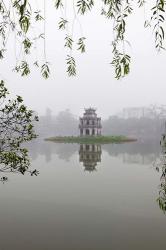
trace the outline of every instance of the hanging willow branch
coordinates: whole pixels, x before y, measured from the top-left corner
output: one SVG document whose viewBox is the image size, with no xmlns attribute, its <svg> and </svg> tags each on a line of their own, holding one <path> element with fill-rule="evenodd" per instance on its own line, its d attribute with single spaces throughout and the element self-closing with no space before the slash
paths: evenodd
<svg viewBox="0 0 166 250">
<path fill-rule="evenodd" d="M 45 25 L 42 33 L 37 35 L 34 39 L 32 36 L 32 25 L 35 29 L 35 24 L 46 21 L 47 15 L 45 10 L 46 0 L 40 1 L 43 3 L 44 9 L 35 9 L 33 0 L 12 0 L 4 1 L 0 0 L 0 59 L 4 59 L 7 46 L 8 34 L 14 31 L 16 38 L 16 42 L 22 52 L 17 60 L 15 69 L 23 76 L 27 75 L 30 73 L 32 65 L 37 65 L 40 70 L 43 77 L 48 78 L 50 74 L 49 64 L 46 58 L 46 49 L 44 44 L 43 56 L 43 60 L 37 59 L 31 65 L 27 59 L 34 49 L 37 39 L 46 39 L 45 34 Z M 102 3 L 101 13 L 108 21 L 113 23 L 113 29 L 112 48 L 113 58 L 110 64 L 114 67 L 115 73 L 115 77 L 118 79 L 127 75 L 130 71 L 131 58 L 128 52 L 128 44 L 126 34 L 127 21 L 129 16 L 133 13 L 133 9 L 142 7 L 146 4 L 146 0 L 99 0 L 97 3 Z M 67 73 L 69 73 L 69 62 L 72 62 L 71 68 L 76 67 L 76 62 L 73 55 L 78 51 L 82 53 L 86 51 L 85 39 L 79 19 L 79 16 L 84 16 L 86 19 L 86 14 L 91 12 L 96 5 L 97 2 L 93 0 L 73 0 L 69 1 L 59 0 L 54 0 L 55 10 L 59 10 L 60 15 L 60 19 L 58 23 L 58 27 L 60 30 L 64 30 L 64 38 L 65 40 L 64 45 L 71 60 L 70 61 L 68 55 L 66 61 L 67 63 Z M 150 20 L 145 22 L 145 26 L 151 27 L 154 35 L 155 46 L 158 51 L 165 48 L 165 7 L 166 1 L 162 0 L 152 0 L 150 2 L 151 6 L 148 12 L 149 1 L 147 7 L 148 13 L 151 13 Z M 80 27 L 80 36 L 78 37 L 74 34 L 74 30 L 76 22 Z M 73 9 L 73 21 L 69 20 L 67 13 L 68 9 Z M 75 76 L 76 71 L 74 70 L 69 74 L 71 77 L 73 72 Z M 49 0 L 47 4 L 51 4 Z M 42 12 L 44 13 L 44 17 L 42 16 Z"/>
</svg>

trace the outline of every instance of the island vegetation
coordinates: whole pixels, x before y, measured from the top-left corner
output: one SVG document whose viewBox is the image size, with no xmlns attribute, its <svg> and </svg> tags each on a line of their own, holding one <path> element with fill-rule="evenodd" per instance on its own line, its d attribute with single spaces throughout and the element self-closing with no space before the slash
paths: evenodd
<svg viewBox="0 0 166 250">
<path fill-rule="evenodd" d="M 115 143 L 119 143 L 130 142 L 137 141 L 137 139 L 133 138 L 131 138 L 123 136 L 119 135 L 121 136 L 59 136 L 47 138 L 44 140 L 49 141 L 50 141 L 58 143 L 77 143 L 81 144 L 88 143 L 88 144 L 93 143 L 104 144 Z"/>
</svg>

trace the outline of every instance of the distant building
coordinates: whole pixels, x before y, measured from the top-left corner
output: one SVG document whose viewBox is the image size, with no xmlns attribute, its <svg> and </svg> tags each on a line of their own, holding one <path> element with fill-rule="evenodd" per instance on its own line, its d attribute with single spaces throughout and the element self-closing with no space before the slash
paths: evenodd
<svg viewBox="0 0 166 250">
<path fill-rule="evenodd" d="M 119 113 L 116 115 L 120 118 L 126 119 L 133 118 L 139 119 L 142 118 L 148 118 L 152 119 L 159 118 L 165 118 L 166 116 L 166 106 L 164 105 L 156 106 L 158 105 L 151 105 L 148 107 L 135 107 L 125 108 Z"/>
<path fill-rule="evenodd" d="M 88 108 L 87 110 L 86 108 L 82 118 L 79 119 L 79 124 L 80 136 L 92 136 L 101 135 L 101 127 L 102 129 L 101 122 L 101 118 L 97 117 L 96 110 L 97 109 L 92 108 Z"/>
</svg>

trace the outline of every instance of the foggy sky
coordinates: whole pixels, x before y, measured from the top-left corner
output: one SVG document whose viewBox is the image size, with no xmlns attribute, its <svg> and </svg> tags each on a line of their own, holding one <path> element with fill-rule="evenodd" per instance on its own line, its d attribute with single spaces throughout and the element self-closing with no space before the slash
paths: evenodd
<svg viewBox="0 0 166 250">
<path fill-rule="evenodd" d="M 86 53 L 82 55 L 77 51 L 72 54 L 76 58 L 77 64 L 77 77 L 69 78 L 66 73 L 66 69 L 65 58 L 68 53 L 64 47 L 64 36 L 67 32 L 58 30 L 59 13 L 51 5 L 47 3 L 46 41 L 47 59 L 51 64 L 51 76 L 49 80 L 44 80 L 37 71 L 33 71 L 29 77 L 21 77 L 11 70 L 14 65 L 13 43 L 9 42 L 9 50 L 6 55 L 8 59 L 1 63 L 1 78 L 4 78 L 11 93 L 21 95 L 28 106 L 40 114 L 44 114 L 47 107 L 53 110 L 54 115 L 63 109 L 69 109 L 78 116 L 82 114 L 84 108 L 92 106 L 97 108 L 99 115 L 105 118 L 118 112 L 125 107 L 147 106 L 151 104 L 166 104 L 165 91 L 166 93 L 166 55 L 164 51 L 160 54 L 155 51 L 152 31 L 143 28 L 144 20 L 144 15 L 143 10 L 137 11 L 129 20 L 127 32 L 127 39 L 131 42 L 131 47 L 129 51 L 132 58 L 131 72 L 127 77 L 119 81 L 114 78 L 114 71 L 110 64 L 112 59 L 111 46 L 111 42 L 113 38 L 112 26 L 111 21 L 107 20 L 95 9 L 94 11 L 80 19 L 83 31 L 83 34 L 86 38 Z M 77 39 L 82 35 L 77 23 L 75 27 L 74 35 Z M 41 47 L 39 46 L 37 53 L 41 55 Z"/>
</svg>

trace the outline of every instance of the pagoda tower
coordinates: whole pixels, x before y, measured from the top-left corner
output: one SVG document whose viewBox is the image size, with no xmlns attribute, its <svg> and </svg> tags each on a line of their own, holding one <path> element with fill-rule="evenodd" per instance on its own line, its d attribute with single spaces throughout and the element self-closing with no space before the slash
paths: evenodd
<svg viewBox="0 0 166 250">
<path fill-rule="evenodd" d="M 79 119 L 79 124 L 80 136 L 97 136 L 101 135 L 101 127 L 102 129 L 101 122 L 101 118 L 97 117 L 96 110 L 97 109 L 91 108 L 87 108 L 89 109 L 85 109 L 85 111 L 83 115 L 84 116 Z"/>
</svg>

